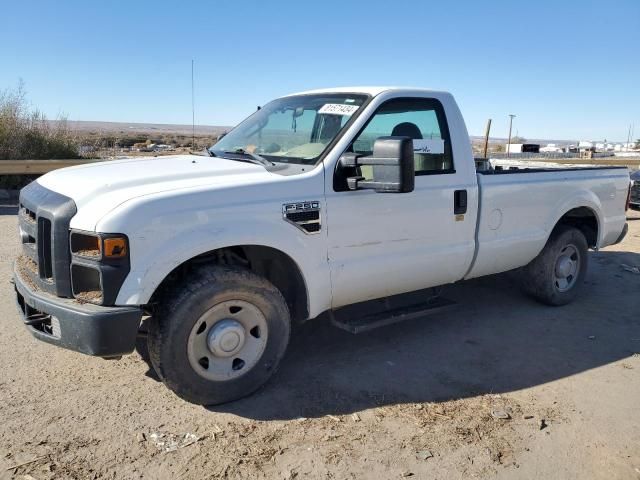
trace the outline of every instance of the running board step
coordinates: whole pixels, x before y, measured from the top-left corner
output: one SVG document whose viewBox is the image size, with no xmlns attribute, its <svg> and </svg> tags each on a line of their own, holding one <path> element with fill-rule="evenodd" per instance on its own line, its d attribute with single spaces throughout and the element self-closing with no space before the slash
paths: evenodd
<svg viewBox="0 0 640 480">
<path fill-rule="evenodd" d="M 344 309 L 348 311 L 332 311 L 330 315 L 331 321 L 334 326 L 355 334 L 360 333 L 384 326 L 407 320 L 418 318 L 447 310 L 458 303 L 442 297 L 437 297 L 431 299 L 427 302 L 405 306 L 370 314 L 359 316 L 350 309 Z"/>
</svg>

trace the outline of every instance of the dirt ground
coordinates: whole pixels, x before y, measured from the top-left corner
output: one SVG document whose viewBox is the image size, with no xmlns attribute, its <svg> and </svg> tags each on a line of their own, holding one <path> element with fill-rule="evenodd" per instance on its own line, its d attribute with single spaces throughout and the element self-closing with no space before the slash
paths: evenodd
<svg viewBox="0 0 640 480">
<path fill-rule="evenodd" d="M 444 295 L 460 302 L 454 310 L 354 336 L 322 322 L 311 322 L 298 329 L 279 373 L 265 388 L 251 397 L 223 407 L 207 409 L 183 402 L 158 382 L 145 361 L 145 348 L 116 362 L 92 358 L 37 342 L 21 325 L 10 281 L 11 262 L 19 251 L 15 208 L 0 206 L 0 479 L 107 478 L 183 479 L 202 478 L 350 479 L 355 478 L 389 479 L 406 477 L 424 479 L 489 478 L 528 479 L 640 479 L 640 275 L 625 270 L 621 265 L 640 266 L 640 212 L 630 212 L 630 231 L 624 243 L 593 253 L 583 295 L 574 304 L 560 308 L 545 307 L 521 295 L 508 275 L 498 275 L 448 287 Z"/>
</svg>

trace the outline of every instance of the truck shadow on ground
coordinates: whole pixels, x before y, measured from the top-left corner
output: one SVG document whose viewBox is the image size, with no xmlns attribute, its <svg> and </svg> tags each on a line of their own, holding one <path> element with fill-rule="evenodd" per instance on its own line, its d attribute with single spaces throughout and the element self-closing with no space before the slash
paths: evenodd
<svg viewBox="0 0 640 480">
<path fill-rule="evenodd" d="M 444 296 L 460 302 L 453 310 L 355 335 L 337 329 L 325 321 L 312 321 L 297 328 L 292 337 L 289 350 L 278 372 L 265 388 L 242 400 L 208 409 L 260 420 L 287 419 L 349 413 L 377 406 L 413 402 L 437 402 L 489 393 L 509 392 L 545 383 L 624 359 L 640 351 L 640 275 L 627 272 L 620 265 L 640 265 L 640 254 L 628 252 L 599 252 L 590 255 L 590 269 L 582 295 L 575 303 L 564 307 L 550 307 L 542 305 L 521 294 L 511 274 L 496 275 L 461 283 L 445 289 Z"/>
</svg>

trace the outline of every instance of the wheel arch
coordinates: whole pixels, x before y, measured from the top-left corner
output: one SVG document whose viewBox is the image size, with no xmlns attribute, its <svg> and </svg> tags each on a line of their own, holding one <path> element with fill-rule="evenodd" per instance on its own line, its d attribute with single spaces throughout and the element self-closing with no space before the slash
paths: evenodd
<svg viewBox="0 0 640 480">
<path fill-rule="evenodd" d="M 293 322 L 301 322 L 309 318 L 309 301 L 308 288 L 301 269 L 297 262 L 286 253 L 276 248 L 262 245 L 234 245 L 222 247 L 207 251 L 183 261 L 169 272 L 155 288 L 147 303 L 147 307 L 151 310 L 159 303 L 159 299 L 165 290 L 187 276 L 193 268 L 208 264 L 215 265 L 233 265 L 245 268 L 269 280 L 275 287 L 279 289 L 285 299 Z"/>
<path fill-rule="evenodd" d="M 572 208 L 564 213 L 556 222 L 550 234 L 561 225 L 574 227 L 581 231 L 586 238 L 588 247 L 593 248 L 597 248 L 599 244 L 600 232 L 600 221 L 598 215 L 594 209 L 587 206 L 580 206 Z"/>
<path fill-rule="evenodd" d="M 580 230 L 586 237 L 589 248 L 597 249 L 601 243 L 604 224 L 603 209 L 601 201 L 593 191 L 585 189 L 579 189 L 578 191 L 570 192 L 562 199 L 557 204 L 554 209 L 556 215 L 552 217 L 547 225 L 547 241 L 555 229 L 560 225 L 572 226 Z"/>
</svg>

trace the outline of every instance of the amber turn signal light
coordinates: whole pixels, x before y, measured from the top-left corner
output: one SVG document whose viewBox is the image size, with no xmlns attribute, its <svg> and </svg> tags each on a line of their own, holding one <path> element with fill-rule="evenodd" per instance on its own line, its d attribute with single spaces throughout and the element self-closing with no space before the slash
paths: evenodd
<svg viewBox="0 0 640 480">
<path fill-rule="evenodd" d="M 114 258 L 123 257 L 127 255 L 126 246 L 126 242 L 124 238 L 105 238 L 103 241 L 103 256 L 107 258 Z"/>
</svg>

